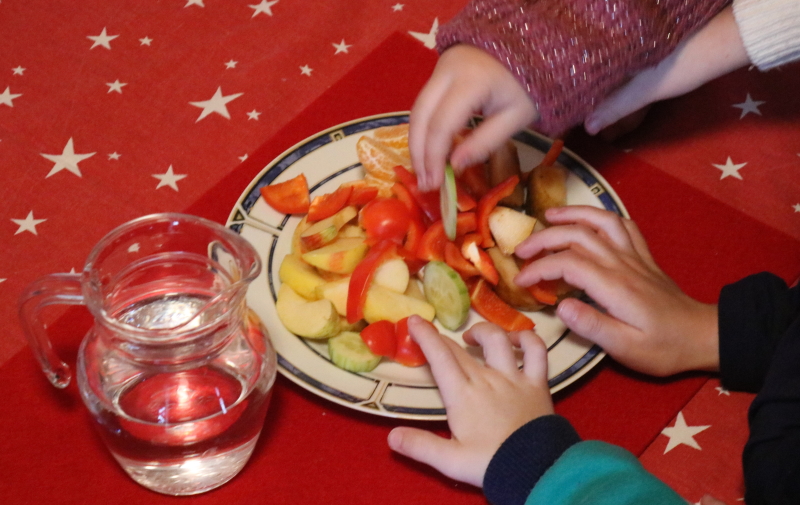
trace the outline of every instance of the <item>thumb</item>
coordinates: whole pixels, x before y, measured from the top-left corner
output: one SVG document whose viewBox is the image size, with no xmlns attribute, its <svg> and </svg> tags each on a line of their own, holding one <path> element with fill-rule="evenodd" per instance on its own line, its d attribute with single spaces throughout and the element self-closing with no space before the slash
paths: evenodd
<svg viewBox="0 0 800 505">
<path fill-rule="evenodd" d="M 443 438 L 425 430 L 407 427 L 396 427 L 388 434 L 388 444 L 391 449 L 400 454 L 430 466 L 449 477 L 478 487 L 482 486 L 484 468 L 482 472 L 469 462 L 467 457 L 459 453 L 457 441 Z"/>
</svg>

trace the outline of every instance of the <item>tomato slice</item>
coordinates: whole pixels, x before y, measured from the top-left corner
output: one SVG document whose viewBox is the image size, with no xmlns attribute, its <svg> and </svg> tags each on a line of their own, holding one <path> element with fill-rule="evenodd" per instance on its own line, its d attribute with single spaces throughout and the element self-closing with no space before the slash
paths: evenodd
<svg viewBox="0 0 800 505">
<path fill-rule="evenodd" d="M 348 287 L 348 292 L 346 310 L 347 321 L 352 324 L 363 318 L 363 309 L 367 294 L 368 289 L 375 271 L 379 266 L 394 255 L 398 244 L 389 240 L 385 240 L 378 243 L 370 249 L 362 261 L 358 263 L 352 274 Z"/>
<path fill-rule="evenodd" d="M 285 214 L 300 214 L 308 212 L 310 205 L 310 199 L 307 181 L 303 173 L 294 178 L 281 183 L 273 184 L 261 187 L 260 192 L 265 201 L 274 209 Z"/>
<path fill-rule="evenodd" d="M 480 279 L 475 282 L 470 284 L 469 289 L 471 304 L 474 309 L 487 320 L 499 326 L 506 331 L 518 331 L 528 329 L 533 329 L 535 325 L 532 320 L 502 300 L 492 289 L 484 279 Z"/>
<path fill-rule="evenodd" d="M 512 194 L 519 181 L 519 176 L 513 175 L 497 186 L 493 188 L 479 200 L 477 208 L 477 227 L 482 239 L 482 247 L 487 248 L 495 245 L 489 226 L 489 216 L 494 209 L 503 198 Z"/>
<path fill-rule="evenodd" d="M 426 364 L 427 360 L 419 345 L 414 341 L 409 332 L 408 327 L 408 317 L 399 320 L 395 325 L 395 333 L 397 345 L 394 360 L 403 365 L 409 367 L 417 367 Z"/>
<path fill-rule="evenodd" d="M 396 198 L 376 198 L 364 206 L 360 214 L 360 223 L 369 238 L 376 240 L 390 240 L 401 244 L 406 236 L 409 228 L 410 218 L 406 205 Z"/>
<path fill-rule="evenodd" d="M 395 357 L 397 346 L 397 340 L 395 332 L 395 326 L 392 322 L 385 320 L 380 320 L 366 326 L 360 333 L 361 338 L 369 348 L 372 353 L 392 359 Z"/>
<path fill-rule="evenodd" d="M 307 215 L 308 222 L 315 222 L 331 216 L 346 206 L 353 191 L 353 186 L 339 186 L 334 192 L 318 196 L 314 198 L 309 207 Z"/>
</svg>

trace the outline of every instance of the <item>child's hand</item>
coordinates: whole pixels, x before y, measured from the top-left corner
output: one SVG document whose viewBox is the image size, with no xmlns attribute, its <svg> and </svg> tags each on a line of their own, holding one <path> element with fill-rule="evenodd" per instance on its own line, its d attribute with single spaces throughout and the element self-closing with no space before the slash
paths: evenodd
<svg viewBox="0 0 800 505">
<path fill-rule="evenodd" d="M 456 172 L 484 160 L 514 134 L 537 118 L 536 108 L 524 89 L 507 68 L 483 50 L 469 45 L 456 45 L 443 52 L 431 77 L 418 95 L 410 115 L 409 144 L 413 167 L 417 175 L 420 189 L 427 191 L 436 189 L 442 184 L 444 168 L 449 153 L 451 163 Z M 482 113 L 486 118 L 465 140 L 450 153 L 454 138 L 465 126 L 474 113 Z"/>
<path fill-rule="evenodd" d="M 703 304 L 689 297 L 656 265 L 640 232 L 634 223 L 611 212 L 587 206 L 571 206 L 547 210 L 547 219 L 556 226 L 534 233 L 516 248 L 516 254 L 523 258 L 533 257 L 542 251 L 556 251 L 528 265 L 514 280 L 521 286 L 529 286 L 543 279 L 563 279 L 570 284 L 585 291 L 606 313 L 574 298 L 565 299 L 558 305 L 557 314 L 571 330 L 603 347 L 614 359 L 635 370 L 658 376 L 665 376 L 688 370 L 715 370 L 719 369 L 717 306 Z"/>
<path fill-rule="evenodd" d="M 547 379 L 547 350 L 540 338 L 532 331 L 523 331 L 510 336 L 524 352 L 523 368 L 519 369 L 509 335 L 495 325 L 488 323 L 478 323 L 463 334 L 467 344 L 482 345 L 486 364 L 480 363 L 450 338 L 441 336 L 433 326 L 415 315 L 409 319 L 409 330 L 427 358 L 444 403 L 452 438 L 446 439 L 424 430 L 404 427 L 393 428 L 388 437 L 389 446 L 399 453 L 431 466 L 451 478 L 481 487 L 488 464 L 502 443 L 516 430 L 531 420 L 554 412 Z"/>
</svg>

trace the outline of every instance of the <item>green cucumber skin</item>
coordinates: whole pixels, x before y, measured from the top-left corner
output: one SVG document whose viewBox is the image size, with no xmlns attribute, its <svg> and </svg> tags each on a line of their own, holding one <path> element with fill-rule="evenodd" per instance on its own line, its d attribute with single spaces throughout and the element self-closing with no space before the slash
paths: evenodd
<svg viewBox="0 0 800 505">
<path fill-rule="evenodd" d="M 427 264 L 424 272 L 423 285 L 426 298 L 434 307 L 436 311 L 436 317 L 445 329 L 456 330 L 465 323 L 469 315 L 470 303 L 468 291 L 464 282 L 456 271 L 445 263 L 438 261 L 432 261 Z"/>
<path fill-rule="evenodd" d="M 329 356 L 332 362 L 338 367 L 351 372 L 358 373 L 368 372 L 374 370 L 381 361 L 381 357 L 372 353 L 357 332 L 344 331 L 338 335 L 328 340 L 328 346 Z"/>
</svg>

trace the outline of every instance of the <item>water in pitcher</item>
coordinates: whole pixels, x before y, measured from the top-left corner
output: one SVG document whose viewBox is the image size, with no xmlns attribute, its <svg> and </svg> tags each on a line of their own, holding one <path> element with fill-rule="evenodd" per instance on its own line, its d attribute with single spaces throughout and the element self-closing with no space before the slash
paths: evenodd
<svg viewBox="0 0 800 505">
<path fill-rule="evenodd" d="M 183 370 L 172 368 L 159 373 L 157 366 L 152 373 L 137 373 L 115 390 L 109 392 L 110 404 L 105 402 L 93 409 L 102 435 L 115 458 L 133 479 L 148 488 L 170 495 L 196 494 L 215 488 L 234 477 L 246 463 L 256 443 L 267 411 L 271 389 L 264 384 L 248 387 L 234 359 L 210 360 L 207 365 Z M 194 288 L 175 293 L 175 286 L 166 281 L 164 290 L 151 285 L 150 292 L 159 294 L 133 302 L 115 311 L 114 318 L 130 326 L 152 329 L 168 329 L 186 324 L 196 326 L 204 322 L 191 320 L 211 299 L 211 295 Z M 210 263 L 195 257 L 189 263 Z M 208 274 L 211 264 L 202 272 Z M 105 364 L 112 369 L 118 364 Z M 226 278 L 214 282 L 227 282 Z"/>
</svg>

